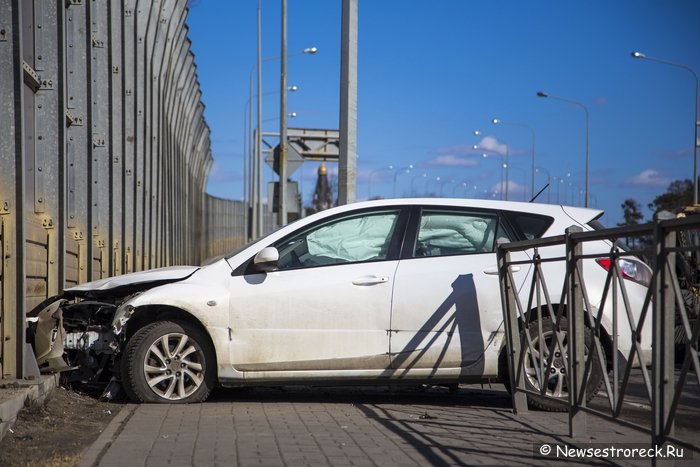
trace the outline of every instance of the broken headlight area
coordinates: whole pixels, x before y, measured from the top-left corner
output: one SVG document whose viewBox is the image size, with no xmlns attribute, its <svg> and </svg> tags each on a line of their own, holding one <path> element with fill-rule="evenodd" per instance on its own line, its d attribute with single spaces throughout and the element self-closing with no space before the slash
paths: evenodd
<svg viewBox="0 0 700 467">
<path fill-rule="evenodd" d="M 115 315 L 125 299 L 111 300 L 68 300 L 63 296 L 59 296 L 42 304 L 29 315 L 28 320 L 29 325 L 27 334 L 34 350 L 40 373 L 52 373 L 61 372 L 63 383 L 80 383 L 106 385 L 119 373 L 117 360 L 123 336 L 119 335 L 130 313 L 118 313 L 122 317 L 115 327 Z"/>
<path fill-rule="evenodd" d="M 64 344 L 64 357 L 69 365 L 76 370 L 66 375 L 67 382 L 92 382 L 107 381 L 111 378 L 113 357 L 118 353 L 119 345 L 117 338 L 111 327 L 112 320 L 117 308 L 115 304 L 97 301 L 86 300 L 63 307 L 63 326 L 65 331 Z"/>
</svg>

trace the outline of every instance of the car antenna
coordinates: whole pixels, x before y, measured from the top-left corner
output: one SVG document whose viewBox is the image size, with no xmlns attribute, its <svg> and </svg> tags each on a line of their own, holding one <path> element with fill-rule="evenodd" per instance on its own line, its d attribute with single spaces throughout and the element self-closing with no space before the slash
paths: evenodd
<svg viewBox="0 0 700 467">
<path fill-rule="evenodd" d="M 548 188 L 550 184 L 548 182 L 536 195 L 532 197 L 529 202 L 531 203 L 535 201 L 538 196 L 546 189 Z"/>
</svg>

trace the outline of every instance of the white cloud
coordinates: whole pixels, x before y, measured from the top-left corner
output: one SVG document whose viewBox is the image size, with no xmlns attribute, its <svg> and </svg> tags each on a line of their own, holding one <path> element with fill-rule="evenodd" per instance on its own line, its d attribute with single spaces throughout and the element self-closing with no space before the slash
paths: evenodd
<svg viewBox="0 0 700 467">
<path fill-rule="evenodd" d="M 529 199 L 526 185 L 525 186 L 510 180 L 508 183 L 508 200 L 513 201 L 526 201 Z M 498 182 L 490 187 L 489 192 L 490 196 L 500 200 L 501 192 L 505 192 L 505 182 Z"/>
<path fill-rule="evenodd" d="M 473 167 L 478 165 L 474 159 L 459 158 L 452 154 L 440 156 L 426 163 L 430 166 L 444 166 L 453 167 L 457 166 L 464 167 Z"/>
<path fill-rule="evenodd" d="M 506 144 L 500 144 L 496 138 L 489 136 L 485 136 L 480 142 L 477 146 L 479 150 L 482 150 L 503 155 L 507 153 L 508 148 Z"/>
<path fill-rule="evenodd" d="M 441 147 L 436 150 L 437 154 L 445 155 L 468 156 L 478 154 L 478 152 L 470 145 L 459 144 L 454 146 Z"/>
<path fill-rule="evenodd" d="M 625 181 L 627 185 L 657 187 L 664 187 L 670 185 L 671 179 L 652 169 L 647 169 Z"/>
</svg>

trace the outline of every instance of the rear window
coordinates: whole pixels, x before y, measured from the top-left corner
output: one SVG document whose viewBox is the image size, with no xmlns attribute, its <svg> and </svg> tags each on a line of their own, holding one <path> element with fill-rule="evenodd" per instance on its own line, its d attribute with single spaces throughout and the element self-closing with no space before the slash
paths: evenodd
<svg viewBox="0 0 700 467">
<path fill-rule="evenodd" d="M 523 239 L 530 240 L 540 238 L 546 231 L 553 222 L 553 218 L 546 216 L 529 213 L 519 213 L 509 212 L 507 214 L 509 221 Z"/>
</svg>

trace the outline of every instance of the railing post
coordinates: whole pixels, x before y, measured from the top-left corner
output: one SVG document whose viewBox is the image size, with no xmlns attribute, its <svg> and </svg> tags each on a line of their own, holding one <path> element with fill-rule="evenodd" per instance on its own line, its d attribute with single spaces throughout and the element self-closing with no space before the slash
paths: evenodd
<svg viewBox="0 0 700 467">
<path fill-rule="evenodd" d="M 527 399 L 525 394 L 520 390 L 526 386 L 521 364 L 521 349 L 520 330 L 518 324 L 518 310 L 516 302 L 517 289 L 513 287 L 508 267 L 510 263 L 510 253 L 499 246 L 497 250 L 501 296 L 504 312 L 504 320 L 509 378 L 513 403 L 513 413 L 524 413 L 528 411 Z"/>
<path fill-rule="evenodd" d="M 654 285 L 653 324 L 652 346 L 653 350 L 652 403 L 652 444 L 660 446 L 664 444 L 667 437 L 674 435 L 673 423 L 667 426 L 669 419 L 674 389 L 674 314 L 675 310 L 674 296 L 670 281 L 675 270 L 675 253 L 668 251 L 675 246 L 675 231 L 666 231 L 663 227 L 663 220 L 674 219 L 672 213 L 662 212 L 656 214 L 654 218 L 654 268 L 656 272 Z"/>
<path fill-rule="evenodd" d="M 585 369 L 585 337 L 584 310 L 581 278 L 578 273 L 577 268 L 579 259 L 582 254 L 582 244 L 571 237 L 573 233 L 583 232 L 580 226 L 572 226 L 566 229 L 566 271 L 569 287 L 567 291 L 569 308 L 568 313 L 568 376 L 570 388 L 569 393 L 569 437 L 576 437 L 585 435 L 587 430 L 587 424 L 585 408 L 586 404 L 586 381 L 584 377 Z"/>
</svg>

